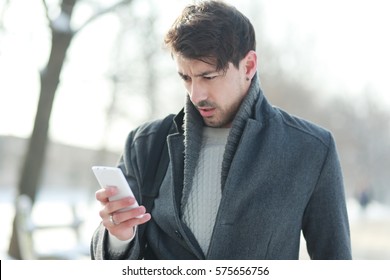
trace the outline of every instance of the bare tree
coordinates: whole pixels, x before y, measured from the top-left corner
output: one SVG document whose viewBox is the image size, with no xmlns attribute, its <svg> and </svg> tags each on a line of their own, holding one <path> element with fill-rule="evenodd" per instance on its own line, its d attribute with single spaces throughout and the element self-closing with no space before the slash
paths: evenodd
<svg viewBox="0 0 390 280">
<path fill-rule="evenodd" d="M 51 46 L 49 58 L 45 67 L 40 73 L 40 77 L 41 87 L 34 125 L 22 167 L 18 189 L 19 194 L 27 195 L 34 202 L 38 187 L 44 163 L 46 149 L 48 141 L 49 123 L 56 91 L 59 84 L 61 71 L 63 67 L 69 47 L 75 35 L 86 26 L 102 15 L 113 11 L 118 7 L 132 2 L 132 0 L 122 0 L 111 6 L 99 10 L 82 25 L 76 30 L 72 29 L 71 24 L 71 19 L 78 0 L 62 0 L 60 7 L 60 13 L 55 19 L 51 19 L 49 13 L 49 9 L 45 0 L 42 0 L 51 34 Z M 18 259 L 22 259 L 21 249 L 19 245 L 16 227 L 16 221 L 14 218 L 13 231 L 8 252 L 11 257 Z"/>
</svg>

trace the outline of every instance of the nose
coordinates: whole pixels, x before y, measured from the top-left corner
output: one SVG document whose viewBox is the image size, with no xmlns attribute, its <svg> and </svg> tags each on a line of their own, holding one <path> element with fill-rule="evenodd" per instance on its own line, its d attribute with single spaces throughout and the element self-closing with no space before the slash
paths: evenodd
<svg viewBox="0 0 390 280">
<path fill-rule="evenodd" d="M 190 90 L 189 95 L 190 93 L 190 98 L 193 104 L 197 104 L 202 101 L 206 100 L 207 98 L 208 97 L 206 88 L 198 81 L 194 81 L 196 80 L 194 79 L 189 90 Z"/>
</svg>

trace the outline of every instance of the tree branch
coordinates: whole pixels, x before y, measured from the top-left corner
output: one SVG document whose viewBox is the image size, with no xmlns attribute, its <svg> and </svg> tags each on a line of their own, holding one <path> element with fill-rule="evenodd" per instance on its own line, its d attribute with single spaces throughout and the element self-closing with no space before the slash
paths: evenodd
<svg viewBox="0 0 390 280">
<path fill-rule="evenodd" d="M 123 0 L 115 4 L 114 5 L 100 11 L 91 16 L 85 23 L 81 25 L 78 29 L 74 31 L 74 34 L 78 33 L 80 31 L 84 28 L 89 24 L 101 16 L 105 14 L 109 13 L 113 11 L 120 6 L 128 4 L 132 2 L 132 0 Z"/>
<path fill-rule="evenodd" d="M 42 0 L 43 6 L 44 6 L 46 19 L 48 20 L 49 26 L 51 26 L 51 20 L 49 15 L 48 6 L 46 2 L 46 0 Z"/>
</svg>

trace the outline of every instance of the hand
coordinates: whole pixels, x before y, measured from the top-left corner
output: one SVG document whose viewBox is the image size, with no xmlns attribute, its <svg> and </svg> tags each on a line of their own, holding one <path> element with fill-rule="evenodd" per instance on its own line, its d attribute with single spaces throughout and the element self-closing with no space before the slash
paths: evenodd
<svg viewBox="0 0 390 280">
<path fill-rule="evenodd" d="M 141 205 L 141 206 L 134 208 L 130 210 L 122 211 L 118 212 L 118 210 L 128 207 L 134 204 L 136 200 L 132 197 L 128 197 L 115 201 L 109 201 L 109 197 L 114 196 L 118 191 L 116 187 L 111 187 L 104 189 L 99 189 L 95 194 L 96 199 L 101 203 L 103 207 L 99 212 L 103 224 L 110 233 L 120 240 L 127 240 L 134 236 L 134 227 L 141 224 L 145 223 L 151 219 L 151 215 L 147 213 L 145 207 Z M 141 216 L 140 218 L 136 218 L 137 216 Z"/>
</svg>

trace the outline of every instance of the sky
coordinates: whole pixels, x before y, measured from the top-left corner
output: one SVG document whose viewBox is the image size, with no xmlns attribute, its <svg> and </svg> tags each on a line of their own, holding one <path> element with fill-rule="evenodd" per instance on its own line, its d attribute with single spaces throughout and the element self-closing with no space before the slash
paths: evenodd
<svg viewBox="0 0 390 280">
<path fill-rule="evenodd" d="M 261 17 L 263 35 L 270 45 L 283 53 L 281 58 L 282 66 L 293 75 L 301 68 L 300 75 L 323 92 L 330 96 L 341 93 L 355 103 L 364 92 L 369 92 L 390 110 L 389 79 L 390 51 L 390 2 L 385 0 L 333 0 L 321 1 L 299 0 L 260 0 L 256 2 L 261 12 L 254 10 L 252 4 L 254 0 L 229 1 L 255 22 Z M 67 144 L 92 148 L 97 148 L 102 144 L 104 120 L 104 108 L 109 100 L 110 85 L 102 79 L 106 71 L 117 23 L 111 16 L 92 25 L 75 40 L 69 52 L 68 66 L 64 69 L 62 77 L 64 81 L 57 93 L 51 121 L 50 136 L 53 140 Z M 0 0 L 0 14 L 5 31 L 0 29 L 0 135 L 10 135 L 28 138 L 32 130 L 39 90 L 39 71 L 46 62 L 49 48 L 46 24 L 40 1 L 13 0 L 5 13 L 1 11 L 6 0 Z M 160 30 L 166 30 L 185 4 L 191 1 L 170 0 L 153 2 L 171 6 L 162 8 Z M 110 139 L 109 148 L 116 150 L 121 149 L 131 124 L 124 122 L 114 124 L 113 135 Z M 82 21 L 90 12 L 86 6 L 81 6 L 75 20 Z M 147 13 L 145 2 L 138 1 L 137 6 L 141 13 Z M 99 49 L 89 47 L 94 40 L 98 40 Z M 137 108 L 133 114 L 142 114 L 142 108 Z"/>
<path fill-rule="evenodd" d="M 325 82 L 330 91 L 345 90 L 346 94 L 360 94 L 363 89 L 368 88 L 378 93 L 378 97 L 390 107 L 390 98 L 388 94 L 390 88 L 388 84 L 389 77 L 390 49 L 390 16 L 390 2 L 385 0 L 336 0 L 320 1 L 298 0 L 294 1 L 277 0 L 273 1 L 266 1 L 267 6 L 266 21 L 272 30 L 269 32 L 271 41 L 278 46 L 285 45 L 286 34 L 290 34 L 293 45 L 299 45 L 300 40 L 303 46 L 307 46 L 308 60 L 312 61 L 312 65 L 305 64 L 314 70 L 313 79 L 315 83 Z"/>
</svg>

